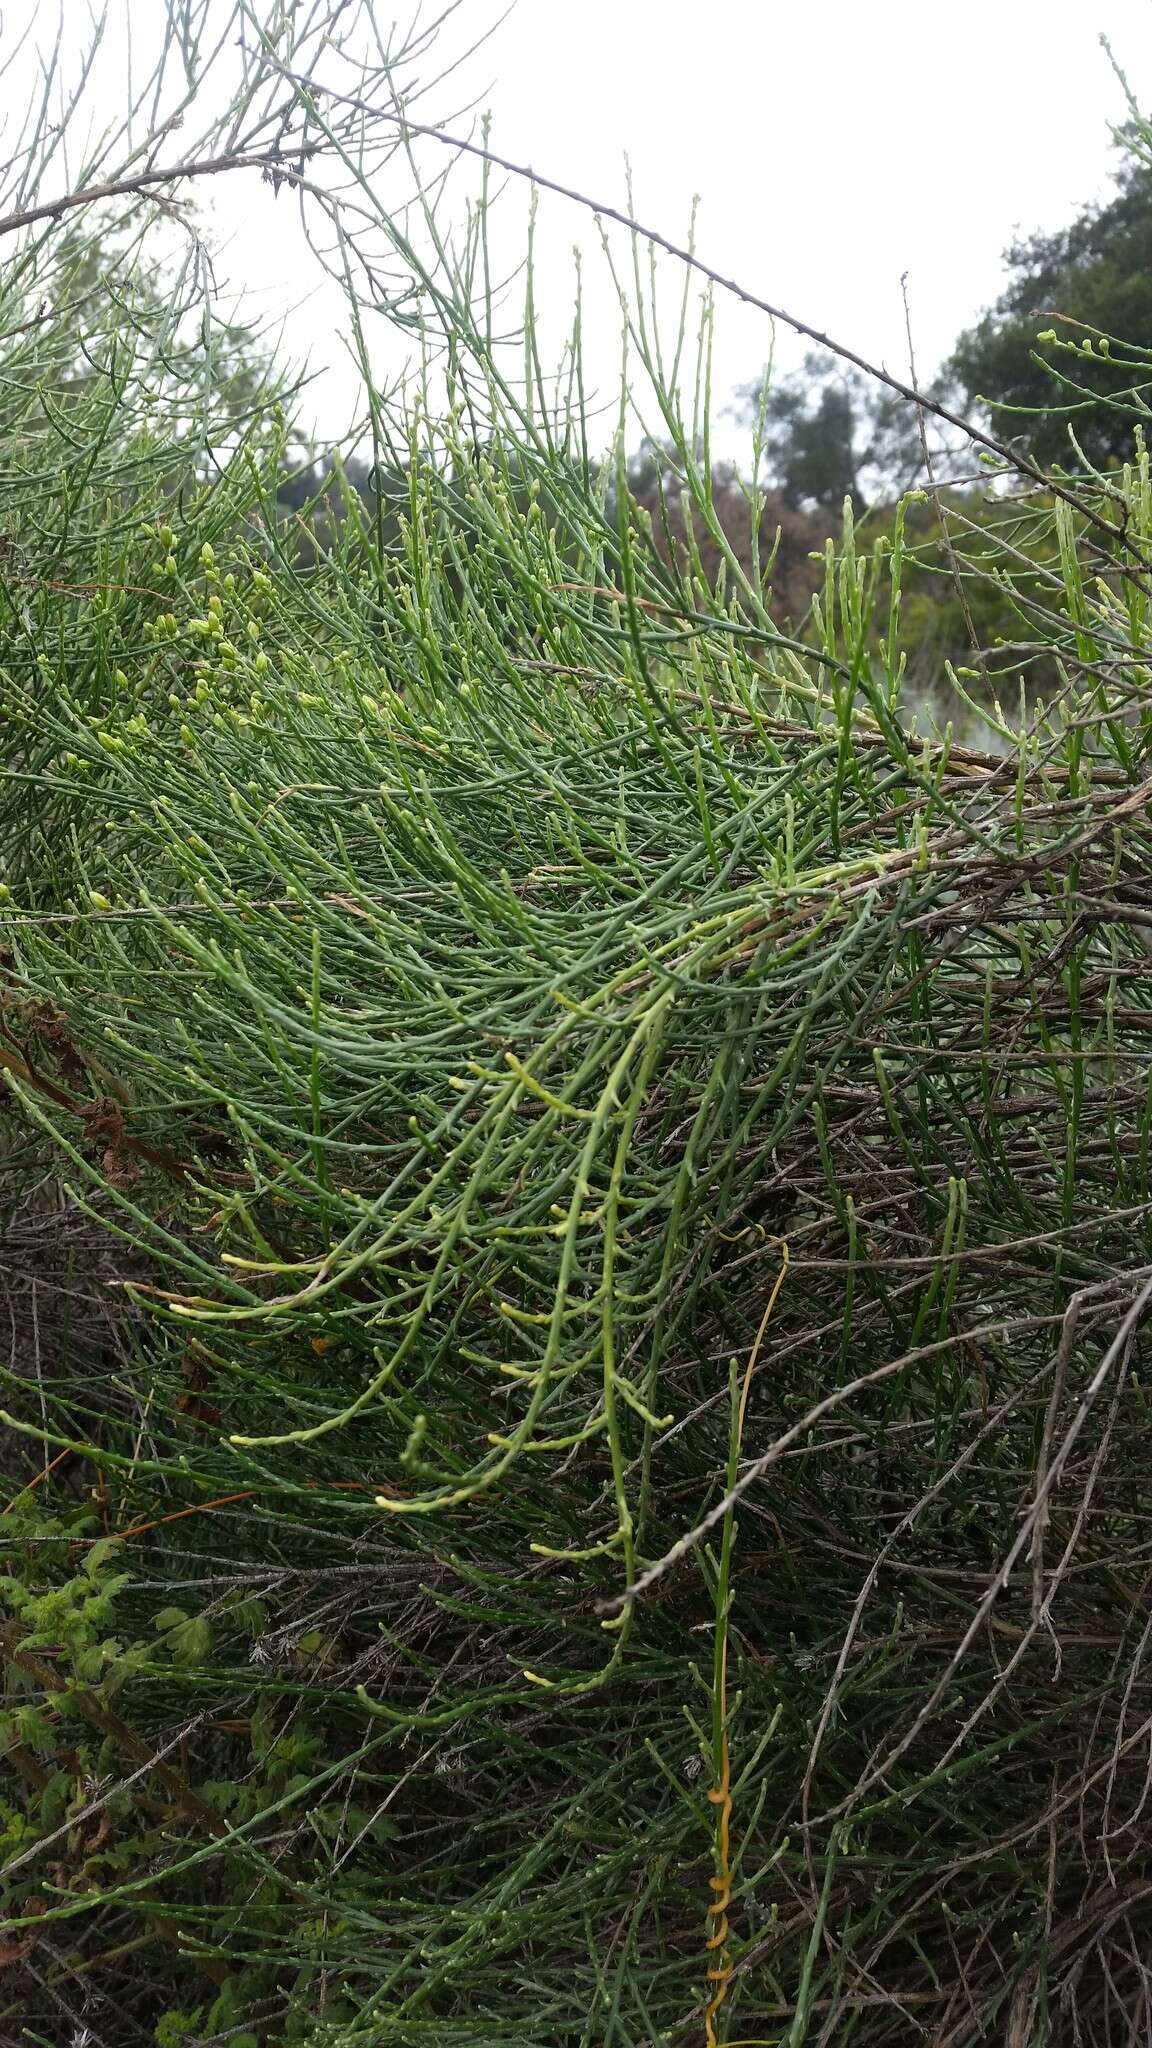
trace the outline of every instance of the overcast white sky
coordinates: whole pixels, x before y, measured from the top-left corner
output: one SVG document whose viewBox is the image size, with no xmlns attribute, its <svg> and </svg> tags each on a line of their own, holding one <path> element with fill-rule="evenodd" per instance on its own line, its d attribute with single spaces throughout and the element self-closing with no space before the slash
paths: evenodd
<svg viewBox="0 0 1152 2048">
<path fill-rule="evenodd" d="M 493 113 L 492 147 L 615 204 L 624 203 L 624 154 L 631 159 L 638 214 L 674 237 L 685 233 L 694 193 L 701 195 L 697 248 L 715 266 L 894 369 L 907 365 L 900 277 L 907 269 L 920 373 L 934 369 L 961 326 L 996 295 L 1002 281 L 1001 252 L 1016 230 L 1059 226 L 1082 201 L 1108 193 L 1113 152 L 1108 125 L 1125 117 L 1123 96 L 1098 38 L 1106 33 L 1142 104 L 1152 106 L 1152 0 L 967 0 L 956 6 L 901 0 L 870 8 L 849 0 L 802 6 L 786 0 L 522 0 L 464 77 Z M 572 298 L 572 242 L 586 249 L 586 275 L 603 271 L 592 222 L 568 204 L 545 198 L 540 206 L 538 298 L 561 334 Z M 271 305 L 293 267 L 290 214 L 261 192 L 236 227 L 227 272 L 246 275 Z M 715 382 L 720 395 L 755 374 L 771 346 L 765 320 L 727 301 L 717 315 Z M 616 390 L 618 318 L 608 291 L 592 292 L 587 351 L 605 392 Z M 341 361 L 331 301 L 321 298 L 292 324 L 293 352 L 307 346 L 316 365 Z M 339 372 L 322 379 L 315 397 L 326 430 L 343 425 L 351 383 Z M 781 335 L 776 360 L 796 361 L 800 346 Z M 490 10 L 465 3 L 464 26 L 491 18 Z"/>
<path fill-rule="evenodd" d="M 453 83 L 453 92 L 492 110 L 492 147 L 610 203 L 625 203 L 624 155 L 632 162 L 637 214 L 675 238 L 685 236 L 694 193 L 700 196 L 696 247 L 709 263 L 901 373 L 908 363 L 899 277 L 907 271 L 920 374 L 930 375 L 958 332 L 1001 288 L 1001 251 L 1016 231 L 1060 226 L 1082 202 L 1109 192 L 1110 124 L 1125 118 L 1125 101 L 1098 38 L 1107 34 L 1142 104 L 1152 109 L 1152 0 L 892 0 L 868 8 L 858 0 L 607 0 L 523 0 Z M 310 279 L 292 203 L 248 176 L 217 186 L 211 198 L 222 280 L 267 316 L 296 304 L 287 335 L 291 354 L 322 370 L 311 397 L 321 433 L 340 435 L 355 408 L 355 387 L 341 345 L 341 303 L 330 287 L 303 299 Z M 539 206 L 537 296 L 549 345 L 558 356 L 573 297 L 572 243 L 586 252 L 586 351 L 593 381 L 608 400 L 618 389 L 619 319 L 590 216 L 546 195 Z M 766 361 L 773 340 L 765 319 L 725 299 L 717 307 L 714 383 L 719 403 Z M 496 17 L 501 0 L 465 0 L 444 41 L 451 55 Z M 522 193 L 509 196 L 503 246 L 519 249 Z M 126 0 L 134 28 L 157 24 L 161 0 Z M 7 0 L 6 19 L 32 10 L 50 26 L 55 0 Z M 780 332 L 777 363 L 795 363 L 802 346 Z M 64 0 L 65 17 L 80 26 L 80 0 Z M 736 453 L 732 425 L 721 432 Z"/>
</svg>

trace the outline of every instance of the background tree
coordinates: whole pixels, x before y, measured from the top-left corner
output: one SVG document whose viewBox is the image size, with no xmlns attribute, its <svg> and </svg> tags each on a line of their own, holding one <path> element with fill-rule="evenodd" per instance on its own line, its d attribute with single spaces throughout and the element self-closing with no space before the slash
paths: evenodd
<svg viewBox="0 0 1152 2048">
<path fill-rule="evenodd" d="M 1130 154 L 1119 173 L 1117 195 L 1105 204 L 1085 206 L 1065 228 L 1016 241 L 1005 253 L 1011 281 L 994 306 L 960 336 L 946 370 L 970 406 L 991 412 L 1000 433 L 1014 433 L 1040 462 L 1080 466 L 1069 428 L 1087 461 L 1102 467 L 1123 459 L 1131 452 L 1133 404 L 1152 392 L 1152 163 Z M 1100 350 L 1099 336 L 1124 345 Z M 1038 347 L 1038 334 L 1046 329 L 1054 339 Z"/>
<path fill-rule="evenodd" d="M 892 394 L 876 388 L 859 372 L 828 357 L 809 352 L 799 369 L 773 381 L 767 372 L 737 392 L 736 414 L 750 426 L 760 423 L 765 480 L 790 510 L 821 510 L 838 514 L 847 497 L 858 515 L 870 504 L 899 494 L 917 479 L 923 460 L 918 425 L 913 409 Z"/>
</svg>

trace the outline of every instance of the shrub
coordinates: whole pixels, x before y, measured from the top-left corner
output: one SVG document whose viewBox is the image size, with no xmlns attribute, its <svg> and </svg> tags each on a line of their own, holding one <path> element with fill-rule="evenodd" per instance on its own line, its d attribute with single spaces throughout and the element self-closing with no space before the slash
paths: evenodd
<svg viewBox="0 0 1152 2048">
<path fill-rule="evenodd" d="M 9 2021 L 88 2023 L 112 2040 L 466 2044 L 777 2040 L 1106 2040 L 1142 2013 L 1147 1908 L 1143 1317 L 1152 1293 L 1148 1185 L 1148 459 L 1140 453 L 1109 489 L 1036 495 L 1026 548 L 982 536 L 990 579 L 1037 577 L 1059 701 L 1000 728 L 998 753 L 911 731 L 903 698 L 906 507 L 881 547 L 861 548 L 847 516 L 803 640 L 778 629 L 764 578 L 741 567 L 688 432 L 675 440 L 698 531 L 716 548 L 723 581 L 663 552 L 625 487 L 590 459 L 580 406 L 513 385 L 463 287 L 391 230 L 454 346 L 444 407 L 372 411 L 390 465 L 408 442 L 409 498 L 385 549 L 355 506 L 311 564 L 277 548 L 273 473 L 237 456 L 229 489 L 185 492 L 162 537 L 149 490 L 118 511 L 119 561 L 166 549 L 155 588 L 113 578 L 90 606 L 40 580 L 35 630 L 10 605 L 1 652 L 13 784 L 37 797 L 3 814 L 7 946 L 0 1054 L 23 1158 L 55 1160 L 55 1202 L 108 1233 L 128 1314 L 78 1372 L 66 1330 L 43 1357 L 24 1314 L 5 1376 L 5 1422 L 28 1453 L 7 1511 L 6 1662 Z M 31 1174 L 12 1196 L 13 1229 L 31 1212 Z"/>
</svg>

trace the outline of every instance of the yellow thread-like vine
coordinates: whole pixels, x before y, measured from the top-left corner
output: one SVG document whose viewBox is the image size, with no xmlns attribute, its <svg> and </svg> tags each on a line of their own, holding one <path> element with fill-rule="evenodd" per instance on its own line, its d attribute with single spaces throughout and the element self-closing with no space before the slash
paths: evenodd
<svg viewBox="0 0 1152 2048">
<path fill-rule="evenodd" d="M 708 1883 L 714 1895 L 706 1911 L 714 1926 L 704 1945 L 715 1959 L 706 1973 L 711 1992 L 704 2014 L 706 2048 L 721 2048 L 715 2019 L 727 1998 L 732 1968 L 728 1939 L 733 1874 L 731 1860 L 731 1761 L 728 1737 L 727 1664 L 733 1513 L 730 1507 L 724 1519 L 720 1570 L 717 1590 L 714 1686 L 714 1782 L 706 1797 L 717 1810 L 714 1844 L 714 1872 Z M 727 1491 L 735 1484 L 751 1383 L 767 1328 L 788 1270 L 789 1256 L 787 1243 L 781 1243 L 781 1265 L 764 1309 L 745 1369 L 738 1407 L 734 1414 L 729 1451 Z"/>
</svg>

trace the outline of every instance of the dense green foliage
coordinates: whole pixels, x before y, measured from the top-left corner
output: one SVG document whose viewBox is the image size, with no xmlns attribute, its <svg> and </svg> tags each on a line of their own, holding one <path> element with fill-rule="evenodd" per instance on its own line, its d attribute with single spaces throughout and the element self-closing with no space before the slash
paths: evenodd
<svg viewBox="0 0 1152 2048">
<path fill-rule="evenodd" d="M 1138 157 L 1127 164 L 1115 197 L 1104 205 L 1085 207 L 1065 229 L 1020 240 L 1005 253 L 1011 280 L 997 304 L 959 338 L 947 369 L 971 405 L 989 405 L 998 432 L 1018 438 L 1041 462 L 1075 470 L 1087 464 L 1102 470 L 1128 459 L 1134 405 L 1147 406 L 1152 373 L 1152 165 Z"/>
<path fill-rule="evenodd" d="M 889 391 L 870 383 L 863 373 L 830 357 L 809 353 L 799 369 L 782 377 L 768 373 L 738 394 L 737 411 L 755 432 L 765 475 L 789 511 L 812 509 L 838 515 L 847 498 L 858 517 L 868 502 L 895 500 L 921 478 L 923 467 L 922 433 L 914 410 Z"/>
<path fill-rule="evenodd" d="M 148 332 L 118 295 L 67 408 L 45 390 L 69 338 L 6 308 L 0 699 L 8 732 L 0 829 L 0 1233 L 12 1338 L 4 1368 L 1 2026 L 31 2041 L 245 2048 L 651 2048 L 654 2043 L 1098 2043 L 1137 2038 L 1147 2012 L 1146 1307 L 1152 1297 L 1149 712 L 1152 478 L 1141 446 L 1104 490 L 903 502 L 877 537 L 843 514 L 810 612 L 783 628 L 763 504 L 746 490 L 744 538 L 707 458 L 706 319 L 695 405 L 663 373 L 647 303 L 632 307 L 634 351 L 658 391 L 668 456 L 655 482 L 591 446 L 574 374 L 551 390 L 534 362 L 530 275 L 523 378 L 489 340 L 479 251 L 423 254 L 382 203 L 376 220 L 449 337 L 443 384 L 371 406 L 378 493 L 319 476 L 285 520 L 286 417 L 271 403 L 213 414 L 211 358 L 164 348 L 164 373 L 137 369 Z M 967 634 L 999 641 L 999 712 L 982 661 L 934 676 L 935 727 L 908 696 L 909 608 L 937 605 L 941 561 Z M 989 719 L 996 751 L 959 744 L 943 712 Z"/>
<path fill-rule="evenodd" d="M 1062 229 L 1018 237 L 1003 254 L 1009 281 L 996 303 L 960 334 L 944 365 L 924 389 L 930 399 L 946 398 L 1045 465 L 1068 471 L 1109 470 L 1130 458 L 1133 416 L 1146 416 L 1152 375 L 1152 162 L 1138 117 L 1119 133 L 1124 149 L 1112 200 L 1084 205 Z M 890 505 L 903 491 L 927 479 L 920 425 L 924 425 L 937 478 L 970 467 L 969 450 L 953 433 L 940 438 L 930 408 L 918 423 L 914 410 L 854 367 L 826 352 L 806 354 L 801 367 L 783 376 L 769 370 L 738 393 L 736 411 L 757 433 L 759 468 L 771 492 L 791 511 L 837 512 L 847 497 L 857 513 Z"/>
</svg>

